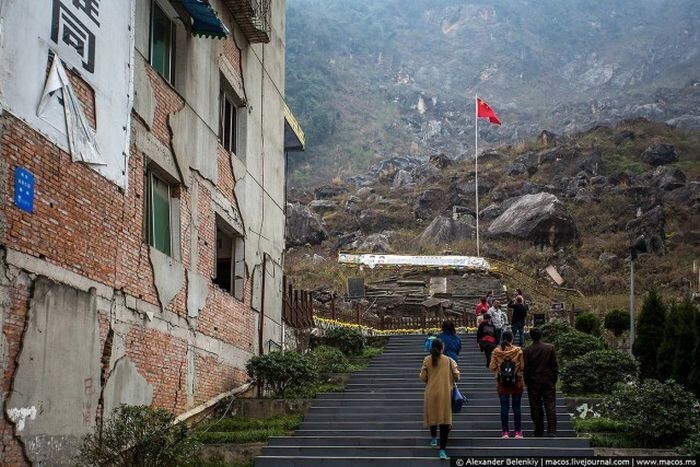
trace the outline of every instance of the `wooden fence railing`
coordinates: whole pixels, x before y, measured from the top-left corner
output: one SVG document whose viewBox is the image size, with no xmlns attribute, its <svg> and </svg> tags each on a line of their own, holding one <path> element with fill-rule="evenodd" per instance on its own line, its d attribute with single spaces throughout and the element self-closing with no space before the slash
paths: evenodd
<svg viewBox="0 0 700 467">
<path fill-rule="evenodd" d="M 295 289 L 292 284 L 287 284 L 286 275 L 283 279 L 283 289 L 284 293 L 283 306 L 283 318 L 287 325 L 296 328 L 304 328 L 313 327 L 314 323 L 313 318 L 313 296 L 312 292 L 303 290 Z"/>
<path fill-rule="evenodd" d="M 336 298 L 332 299 L 327 307 L 320 307 L 314 308 L 313 292 L 294 288 L 292 284 L 288 284 L 285 276 L 283 283 L 285 292 L 283 303 L 283 318 L 287 325 L 296 328 L 308 328 L 314 326 L 313 316 L 317 316 L 342 322 L 366 326 L 381 330 L 414 329 L 423 329 L 440 328 L 445 320 L 452 320 L 457 327 L 463 326 L 469 328 L 476 327 L 476 317 L 472 311 L 464 311 L 461 316 L 441 317 L 429 314 L 425 308 L 421 313 L 410 316 L 398 316 L 387 314 L 382 311 L 375 312 L 372 308 L 354 301 L 350 307 L 337 307 Z M 528 314 L 527 324 L 532 326 L 533 314 Z"/>
</svg>

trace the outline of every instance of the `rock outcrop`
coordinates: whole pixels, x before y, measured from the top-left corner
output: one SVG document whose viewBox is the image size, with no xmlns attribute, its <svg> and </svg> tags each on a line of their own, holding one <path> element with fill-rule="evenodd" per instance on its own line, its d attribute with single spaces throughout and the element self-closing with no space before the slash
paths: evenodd
<svg viewBox="0 0 700 467">
<path fill-rule="evenodd" d="M 661 143 L 657 143 L 647 148 L 640 156 L 641 160 L 653 166 L 657 166 L 669 164 L 678 161 L 679 157 L 677 151 L 673 145 Z"/>
<path fill-rule="evenodd" d="M 549 193 L 542 192 L 537 194 L 525 195 L 513 201 L 511 205 L 497 218 L 493 221 L 488 230 L 488 234 L 493 237 L 510 236 L 531 241 L 535 244 L 542 246 L 547 245 L 554 248 L 579 241 L 579 236 L 575 221 L 557 197 Z"/>
<path fill-rule="evenodd" d="M 470 216 L 460 216 L 458 220 L 443 216 L 437 216 L 423 232 L 418 237 L 418 242 L 425 244 L 448 244 L 457 241 L 474 238 L 476 230 L 474 219 Z"/>
<path fill-rule="evenodd" d="M 288 204 L 287 215 L 287 230 L 286 234 L 287 240 L 287 246 L 298 246 L 307 244 L 319 244 L 329 237 L 325 227 L 324 223 L 318 215 L 312 211 L 308 206 L 300 204 Z"/>
<path fill-rule="evenodd" d="M 657 206 L 638 217 L 628 222 L 625 229 L 629 234 L 630 238 L 630 244 L 634 246 L 640 252 L 663 254 L 664 250 L 665 226 L 665 216 L 662 206 Z"/>
</svg>

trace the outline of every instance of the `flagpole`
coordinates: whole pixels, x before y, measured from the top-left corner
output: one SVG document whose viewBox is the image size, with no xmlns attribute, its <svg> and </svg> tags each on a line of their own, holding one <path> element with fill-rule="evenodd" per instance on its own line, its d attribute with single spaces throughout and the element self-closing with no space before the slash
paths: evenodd
<svg viewBox="0 0 700 467">
<path fill-rule="evenodd" d="M 476 242 L 477 256 L 480 256 L 479 231 L 479 205 L 478 182 L 478 94 L 475 93 L 475 195 L 476 217 Z"/>
</svg>

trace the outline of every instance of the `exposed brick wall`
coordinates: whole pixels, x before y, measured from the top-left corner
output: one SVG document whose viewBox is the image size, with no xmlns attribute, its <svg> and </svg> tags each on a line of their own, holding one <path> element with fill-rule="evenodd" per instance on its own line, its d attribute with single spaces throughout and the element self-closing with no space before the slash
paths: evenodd
<svg viewBox="0 0 700 467">
<path fill-rule="evenodd" d="M 195 404 L 200 404 L 210 399 L 218 393 L 218 387 L 230 387 L 238 385 L 244 382 L 246 378 L 245 372 L 240 369 L 225 365 L 216 357 L 197 355 L 195 358 L 195 363 L 198 383 L 195 388 L 195 392 L 194 396 Z"/>
<path fill-rule="evenodd" d="M 84 164 L 72 162 L 70 155 L 55 146 L 21 120 L 6 113 L 0 117 L 0 157 L 8 170 L 0 191 L 9 195 L 0 208 L 0 221 L 4 221 L 6 228 L 0 231 L 0 244 L 41 259 L 153 305 L 159 305 L 148 248 L 143 239 L 144 200 L 143 176 L 147 159 L 133 144 L 128 166 L 129 186 L 123 191 Z M 153 405 L 179 412 L 186 410 L 187 358 L 188 340 L 134 322 L 126 335 L 126 354 L 153 388 L 154 394 Z M 211 283 L 208 299 L 197 320 L 196 331 L 249 352 L 256 351 L 255 315 L 250 307 L 251 281 L 247 279 L 243 302 Z M 186 268 L 194 268 L 190 247 L 194 237 L 198 259 L 195 270 L 209 279 L 214 276 L 216 239 L 215 220 L 208 184 L 200 182 L 195 174 L 189 182 L 197 185 L 198 226 L 191 225 L 192 189 L 176 186 L 172 193 L 179 201 L 182 264 Z M 12 299 L 9 306 L 3 307 L 3 331 L 6 342 L 6 365 L 1 388 L 4 397 L 8 397 L 29 305 L 30 286 L 10 284 L 6 291 Z M 245 380 L 245 369 L 232 367 L 218 355 L 204 356 L 199 349 L 195 357 L 195 403 L 201 403 Z M 151 132 L 165 147 L 170 148 L 171 132 L 167 116 L 182 109 L 185 100 L 147 64 L 146 69 L 156 99 L 155 114 Z M 35 175 L 35 212 L 31 215 L 20 211 L 11 203 L 14 187 L 14 169 L 17 165 L 25 167 Z M 3 465 L 23 465 L 22 447 L 13 434 L 13 426 L 6 420 L 2 420 Z M 228 154 L 219 146 L 217 153 L 219 181 L 217 188 L 224 197 L 235 204 L 234 181 Z M 71 81 L 90 122 L 95 125 L 94 92 L 80 77 L 71 73 Z M 166 309 L 182 317 L 186 316 L 187 291 L 186 282 Z M 223 44 L 223 52 L 240 72 L 240 52 L 230 38 Z M 109 330 L 109 316 L 101 311 L 99 318 L 101 344 L 103 350 Z"/>
<path fill-rule="evenodd" d="M 2 331 L 5 339 L 5 367 L 2 381 L 0 386 L 4 401 L 9 397 L 18 355 L 21 348 L 21 340 L 24 332 L 31 292 L 30 288 L 21 281 L 15 281 L 14 283 L 0 285 L 0 294 L 9 298 L 10 306 L 2 310 L 4 314 Z M 2 452 L 0 456 L 3 465 L 21 466 L 30 465 L 25 457 L 21 443 L 14 436 L 14 428 L 3 412 L 3 417 L 0 417 L 0 429 L 2 433 Z"/>
</svg>

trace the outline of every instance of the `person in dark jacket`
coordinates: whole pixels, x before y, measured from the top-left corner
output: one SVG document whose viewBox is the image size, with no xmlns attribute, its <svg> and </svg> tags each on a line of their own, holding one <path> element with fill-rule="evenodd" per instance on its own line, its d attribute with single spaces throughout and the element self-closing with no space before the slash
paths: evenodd
<svg viewBox="0 0 700 467">
<path fill-rule="evenodd" d="M 512 331 L 517 342 L 520 347 L 523 347 L 525 342 L 524 331 L 525 322 L 529 306 L 525 304 L 522 295 L 517 295 L 515 301 L 508 304 L 508 308 L 513 309 L 512 320 L 511 320 Z"/>
<path fill-rule="evenodd" d="M 485 313 L 483 316 L 483 320 L 480 324 L 477 331 L 477 342 L 481 350 L 486 355 L 486 367 L 489 368 L 492 353 L 496 346 L 497 342 L 497 330 L 495 326 L 492 322 L 491 317 L 489 313 Z"/>
<path fill-rule="evenodd" d="M 459 354 L 461 350 L 461 339 L 456 335 L 456 331 L 454 323 L 450 321 L 444 321 L 442 325 L 442 332 L 436 337 L 444 343 L 444 349 L 443 353 L 457 362 Z"/>
<path fill-rule="evenodd" d="M 544 423 L 543 404 L 547 420 L 547 432 L 550 437 L 556 437 L 556 384 L 558 377 L 558 366 L 555 349 L 553 345 L 541 342 L 542 330 L 538 328 L 534 328 L 529 332 L 533 343 L 524 350 L 524 359 L 525 363 L 524 376 L 525 384 L 527 385 L 531 416 L 534 424 L 534 431 L 535 437 L 542 437 L 544 433 Z"/>
</svg>

